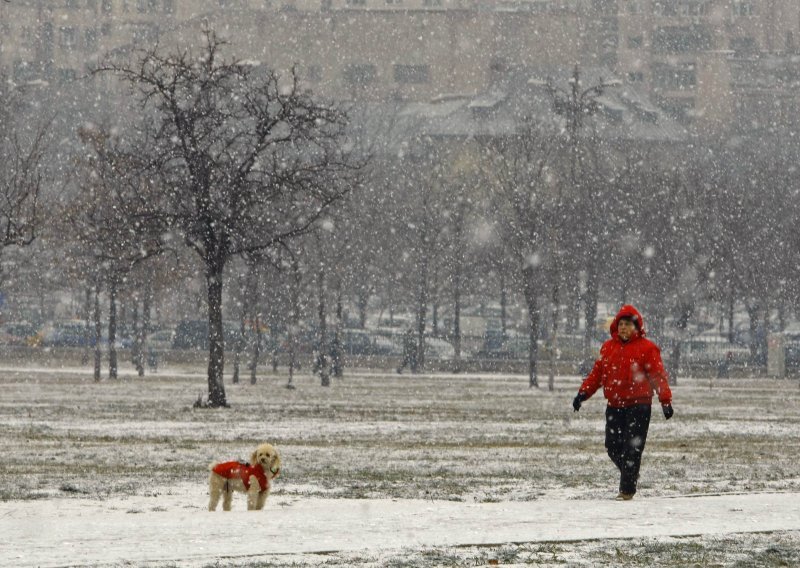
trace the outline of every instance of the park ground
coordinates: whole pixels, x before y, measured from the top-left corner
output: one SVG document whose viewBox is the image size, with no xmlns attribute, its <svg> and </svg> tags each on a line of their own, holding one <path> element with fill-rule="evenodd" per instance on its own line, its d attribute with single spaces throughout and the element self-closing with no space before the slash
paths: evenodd
<svg viewBox="0 0 800 568">
<path fill-rule="evenodd" d="M 800 391 L 796 380 L 682 378 L 674 388 L 675 417 L 668 422 L 654 412 L 638 494 L 632 503 L 615 502 L 617 476 L 603 449 L 603 400 L 597 395 L 576 414 L 569 405 L 581 378 L 558 376 L 554 390 L 528 388 L 524 375 L 399 375 L 371 370 L 354 371 L 325 389 L 308 374 L 295 377 L 295 389 L 286 389 L 286 375 L 265 374 L 256 384 L 226 385 L 231 408 L 211 410 L 192 407 L 205 385 L 201 369 L 173 367 L 142 379 L 123 371 L 121 380 L 94 382 L 88 369 L 0 367 L 0 532 L 0 556 L 19 566 L 564 566 L 800 566 Z M 261 441 L 271 441 L 282 453 L 284 465 L 264 512 L 247 512 L 241 495 L 229 514 L 207 512 L 207 466 L 214 460 L 245 459 Z"/>
</svg>

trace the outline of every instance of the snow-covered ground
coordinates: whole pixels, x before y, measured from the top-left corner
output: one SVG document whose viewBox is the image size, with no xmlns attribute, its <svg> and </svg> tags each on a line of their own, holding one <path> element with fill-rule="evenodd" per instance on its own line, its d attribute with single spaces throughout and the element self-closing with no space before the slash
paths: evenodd
<svg viewBox="0 0 800 568">
<path fill-rule="evenodd" d="M 401 376 L 371 372 L 353 373 L 323 390 L 312 377 L 297 377 L 297 390 L 285 389 L 285 376 L 264 376 L 257 385 L 227 385 L 231 410 L 193 410 L 192 403 L 205 388 L 202 373 L 195 369 L 169 369 L 154 377 L 92 382 L 88 370 L 1 368 L 0 373 L 0 449 L 0 564 L 19 566 L 122 565 L 173 566 L 245 565 L 268 566 L 314 565 L 369 566 L 516 565 L 800 565 L 800 408 L 797 382 L 748 379 L 716 381 L 685 379 L 675 389 L 676 418 L 667 422 L 654 413 L 637 499 L 626 503 L 613 502 L 617 477 L 603 450 L 603 401 L 591 399 L 576 416 L 569 405 L 579 378 L 560 377 L 555 391 L 528 389 L 525 377 L 502 375 L 451 375 Z M 206 469 L 211 460 L 243 458 L 262 440 L 273 442 L 283 453 L 284 467 L 264 512 L 246 512 L 240 494 L 231 513 L 207 512 Z"/>
</svg>

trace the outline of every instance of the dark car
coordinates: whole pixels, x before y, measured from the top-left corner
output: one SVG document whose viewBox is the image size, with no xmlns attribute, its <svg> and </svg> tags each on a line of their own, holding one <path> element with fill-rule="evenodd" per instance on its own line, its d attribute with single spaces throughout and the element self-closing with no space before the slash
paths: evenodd
<svg viewBox="0 0 800 568">
<path fill-rule="evenodd" d="M 209 345 L 208 339 L 209 331 L 208 320 L 185 320 L 178 323 L 175 330 L 172 345 L 172 349 L 186 349 L 209 350 Z M 240 326 L 235 322 L 223 321 L 223 332 L 225 345 L 229 348 L 233 346 L 240 336 Z"/>
</svg>

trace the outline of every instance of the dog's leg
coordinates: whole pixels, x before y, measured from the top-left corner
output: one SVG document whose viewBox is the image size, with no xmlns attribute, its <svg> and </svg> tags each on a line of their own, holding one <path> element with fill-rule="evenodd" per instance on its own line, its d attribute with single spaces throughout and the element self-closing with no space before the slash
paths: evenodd
<svg viewBox="0 0 800 568">
<path fill-rule="evenodd" d="M 210 511 L 215 511 L 221 496 L 222 488 L 220 483 L 216 474 L 212 473 L 209 479 L 209 496 L 210 494 L 208 509 Z"/>
<path fill-rule="evenodd" d="M 232 497 L 233 491 L 229 483 L 226 483 L 223 490 L 223 511 L 231 511 Z"/>
<path fill-rule="evenodd" d="M 262 510 L 269 494 L 269 491 L 265 490 L 266 491 L 259 492 L 257 499 L 256 506 L 256 510 Z"/>
<path fill-rule="evenodd" d="M 258 499 L 260 492 L 260 486 L 258 481 L 255 476 L 250 476 L 250 486 L 247 492 L 247 502 L 248 510 L 256 510 L 258 503 Z"/>
</svg>

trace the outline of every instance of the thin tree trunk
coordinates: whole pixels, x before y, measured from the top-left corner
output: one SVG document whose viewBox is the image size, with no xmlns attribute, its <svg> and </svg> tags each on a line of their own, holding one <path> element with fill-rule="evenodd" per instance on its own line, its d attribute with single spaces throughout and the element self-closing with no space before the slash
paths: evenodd
<svg viewBox="0 0 800 568">
<path fill-rule="evenodd" d="M 453 372 L 457 373 L 461 371 L 462 345 L 462 337 L 460 321 L 462 287 L 462 277 L 463 265 L 459 256 L 456 260 L 456 265 L 453 277 L 453 282 L 454 286 L 453 293 L 454 308 L 453 321 L 453 335 L 454 353 Z"/>
<path fill-rule="evenodd" d="M 206 275 L 208 303 L 209 337 L 208 386 L 208 406 L 213 408 L 228 407 L 226 397 L 223 377 L 224 369 L 224 342 L 222 301 L 224 261 L 216 260 L 207 264 Z"/>
<path fill-rule="evenodd" d="M 584 298 L 585 332 L 584 337 L 584 360 L 588 362 L 592 360 L 592 345 L 597 316 L 597 307 L 599 290 L 599 286 L 597 270 L 597 262 L 594 260 L 590 260 L 587 273 L 587 286 Z"/>
<path fill-rule="evenodd" d="M 85 293 L 84 317 L 85 321 L 85 344 L 82 357 L 81 365 L 88 365 L 90 358 L 92 331 L 92 290 L 91 286 L 87 286 Z"/>
<path fill-rule="evenodd" d="M 530 270 L 525 270 L 523 274 L 525 281 L 524 290 L 529 320 L 529 356 L 528 361 L 529 387 L 534 388 L 539 388 L 537 371 L 538 353 L 538 342 L 540 322 L 540 313 L 533 275 Z"/>
<path fill-rule="evenodd" d="M 116 275 L 112 275 L 109 285 L 109 312 L 108 335 L 109 363 L 109 379 L 118 379 L 118 366 L 116 346 L 117 316 L 117 292 L 118 294 Z"/>
<path fill-rule="evenodd" d="M 678 378 L 681 368 L 681 342 L 685 339 L 685 335 L 688 324 L 694 309 L 693 305 L 683 303 L 679 305 L 679 313 L 676 321 L 677 337 L 673 346 L 671 359 L 669 376 L 670 384 L 674 386 L 678 384 Z"/>
<path fill-rule="evenodd" d="M 427 256 L 423 255 L 419 273 L 417 296 L 417 352 L 414 361 L 416 365 L 412 367 L 412 372 L 415 373 L 424 370 L 425 362 L 425 339 L 426 317 L 428 298 L 428 265 Z"/>
<path fill-rule="evenodd" d="M 504 341 L 507 336 L 507 320 L 508 322 L 507 314 L 508 296 L 505 273 L 501 270 L 500 273 L 500 302 L 501 312 L 500 316 L 501 320 L 501 335 Z"/>
<path fill-rule="evenodd" d="M 147 340 L 150 332 L 151 322 L 152 286 L 149 282 L 146 286 L 142 306 L 142 311 L 140 331 L 139 341 L 140 349 L 140 376 L 144 376 L 145 372 L 145 356 L 147 352 Z"/>
<path fill-rule="evenodd" d="M 558 357 L 558 330 L 559 308 L 559 294 L 558 275 L 556 275 L 552 286 L 551 309 L 551 314 L 552 320 L 551 324 L 550 367 L 548 381 L 548 391 L 554 391 L 555 385 L 556 366 Z"/>
<path fill-rule="evenodd" d="M 366 285 L 359 286 L 358 293 L 357 302 L 359 314 L 359 326 L 361 330 L 366 328 L 367 313 L 369 298 L 369 291 Z"/>
<path fill-rule="evenodd" d="M 240 316 L 240 321 L 239 336 L 234 347 L 233 373 L 232 380 L 232 384 L 238 384 L 240 379 L 239 377 L 240 373 L 240 364 L 241 354 L 244 348 L 246 332 L 246 318 L 245 303 L 244 300 Z"/>
<path fill-rule="evenodd" d="M 339 378 L 343 377 L 344 359 L 343 348 L 341 338 L 341 333 L 343 322 L 343 301 L 342 284 L 341 278 L 337 280 L 336 291 L 336 319 L 335 323 L 331 357 L 332 373 L 334 377 Z"/>
<path fill-rule="evenodd" d="M 137 371 L 138 376 L 143 376 L 144 374 L 141 338 L 140 326 L 139 305 L 138 298 L 134 296 L 133 301 L 132 330 L 133 332 L 132 361 Z"/>
<path fill-rule="evenodd" d="M 102 327 L 99 294 L 100 296 L 99 287 L 97 284 L 94 288 L 94 378 L 97 383 L 101 380 L 101 372 L 102 350 L 101 342 L 102 336 Z"/>
<path fill-rule="evenodd" d="M 326 387 L 330 386 L 330 376 L 328 366 L 327 322 L 326 317 L 325 286 L 325 266 L 321 262 L 318 273 L 318 303 L 319 333 L 319 353 L 317 359 L 316 364 L 321 381 L 321 386 Z"/>
<path fill-rule="evenodd" d="M 247 274 L 245 278 L 242 302 L 242 308 L 240 314 L 240 323 L 239 336 L 234 347 L 233 376 L 232 382 L 238 385 L 240 378 L 240 367 L 241 355 L 244 351 L 246 343 L 246 324 L 247 316 L 251 310 L 252 302 L 254 295 L 254 288 L 253 283 L 255 276 L 255 265 L 249 265 Z"/>
<path fill-rule="evenodd" d="M 255 385 L 257 381 L 257 368 L 260 357 L 262 337 L 261 324 L 261 314 L 257 313 L 255 317 L 255 336 L 252 360 L 250 367 L 251 372 L 250 383 L 251 385 Z"/>
<path fill-rule="evenodd" d="M 735 304 L 734 295 L 732 287 L 729 291 L 728 303 L 727 307 L 728 311 L 728 341 L 733 343 L 735 337 L 734 318 L 734 314 Z"/>
<path fill-rule="evenodd" d="M 300 315 L 299 298 L 301 277 L 298 263 L 296 259 L 293 259 L 292 266 L 292 274 L 291 307 L 291 324 L 288 326 L 287 339 L 289 355 L 288 374 L 288 381 L 286 387 L 290 389 L 294 389 L 293 380 L 293 376 L 296 363 L 296 356 L 295 335 L 299 325 Z"/>
</svg>

